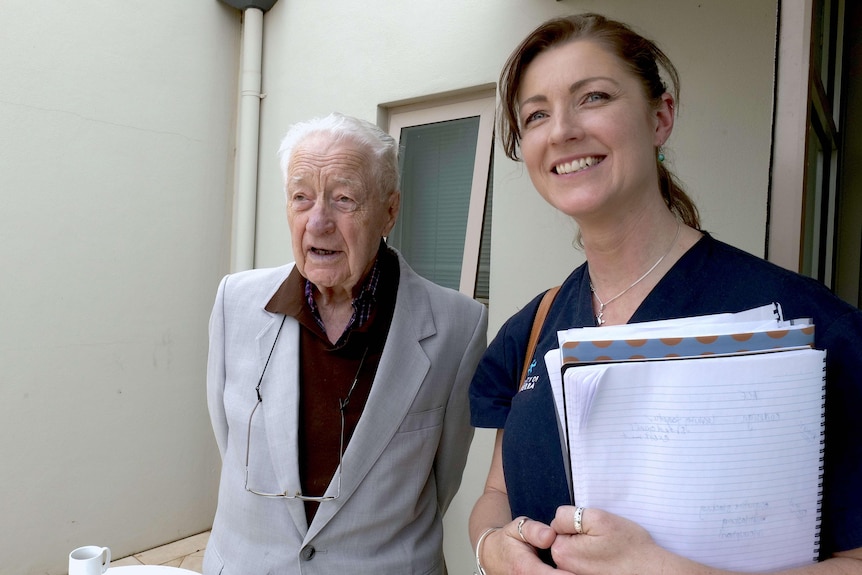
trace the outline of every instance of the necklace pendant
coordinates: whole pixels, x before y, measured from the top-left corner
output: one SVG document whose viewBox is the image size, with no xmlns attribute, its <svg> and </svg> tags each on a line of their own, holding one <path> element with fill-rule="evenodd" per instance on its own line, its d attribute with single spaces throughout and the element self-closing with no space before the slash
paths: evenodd
<svg viewBox="0 0 862 575">
<path fill-rule="evenodd" d="M 606 304 L 602 302 L 598 297 L 598 295 L 595 291 L 591 284 L 590 286 L 592 291 L 596 298 L 599 302 L 599 308 L 595 316 L 597 325 L 600 326 L 604 324 L 605 320 L 603 319 L 603 315 Z"/>
</svg>

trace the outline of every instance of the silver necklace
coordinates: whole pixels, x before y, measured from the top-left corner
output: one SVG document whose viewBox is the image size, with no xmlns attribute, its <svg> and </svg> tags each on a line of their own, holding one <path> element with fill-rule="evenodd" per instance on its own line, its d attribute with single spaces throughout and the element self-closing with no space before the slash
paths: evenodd
<svg viewBox="0 0 862 575">
<path fill-rule="evenodd" d="M 600 326 L 604 324 L 603 314 L 606 306 L 618 299 L 643 280 L 659 265 L 672 250 L 678 238 L 682 224 L 678 221 L 678 225 L 675 236 L 666 252 L 641 276 L 630 285 L 619 293 L 605 302 L 601 300 L 591 280 L 590 281 L 590 289 L 592 294 L 599 304 L 599 309 L 595 316 L 597 324 Z"/>
</svg>

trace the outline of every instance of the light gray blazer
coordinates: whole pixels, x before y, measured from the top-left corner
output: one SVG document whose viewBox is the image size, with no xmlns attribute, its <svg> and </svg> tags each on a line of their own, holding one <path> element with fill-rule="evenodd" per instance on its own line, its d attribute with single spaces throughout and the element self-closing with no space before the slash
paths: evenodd
<svg viewBox="0 0 862 575">
<path fill-rule="evenodd" d="M 220 283 L 211 317 L 207 383 L 208 406 L 222 461 L 218 506 L 204 561 L 203 573 L 229 575 L 370 573 L 375 575 L 437 574 L 446 572 L 442 549 L 442 517 L 459 486 L 473 432 L 469 422 L 468 385 L 486 344 L 487 312 L 483 305 L 455 291 L 441 287 L 416 275 L 399 254 L 400 280 L 391 327 L 367 403 L 344 455 L 341 494 L 338 500 L 323 502 L 309 526 L 301 500 L 269 499 L 246 492 L 244 487 L 248 418 L 257 400 L 255 388 L 283 317 L 263 308 L 290 272 L 293 265 L 231 274 Z M 279 491 L 299 489 L 297 450 L 299 324 L 288 316 L 278 340 L 261 388 L 263 402 L 253 424 L 266 430 L 255 434 L 251 449 L 253 488 Z M 335 484 L 330 484 L 327 494 L 335 493 Z"/>
</svg>

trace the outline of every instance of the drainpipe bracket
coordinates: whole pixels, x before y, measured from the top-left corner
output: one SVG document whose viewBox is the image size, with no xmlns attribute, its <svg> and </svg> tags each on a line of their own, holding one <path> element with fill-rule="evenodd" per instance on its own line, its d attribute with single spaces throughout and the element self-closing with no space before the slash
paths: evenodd
<svg viewBox="0 0 862 575">
<path fill-rule="evenodd" d="M 278 0 L 219 0 L 222 2 L 232 7 L 243 11 L 249 8 L 256 8 L 265 12 L 272 8 L 277 1 Z"/>
</svg>

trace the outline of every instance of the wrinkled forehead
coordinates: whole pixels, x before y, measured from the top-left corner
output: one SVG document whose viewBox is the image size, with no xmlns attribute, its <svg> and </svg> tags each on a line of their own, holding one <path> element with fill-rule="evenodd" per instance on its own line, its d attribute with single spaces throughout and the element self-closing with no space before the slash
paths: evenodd
<svg viewBox="0 0 862 575">
<path fill-rule="evenodd" d="M 367 183 L 371 164 L 371 156 L 364 147 L 352 139 L 339 137 L 325 132 L 311 133 L 297 143 L 291 155 L 287 168 L 287 178 L 288 182 L 326 177 L 362 184 Z"/>
</svg>

